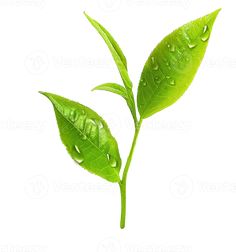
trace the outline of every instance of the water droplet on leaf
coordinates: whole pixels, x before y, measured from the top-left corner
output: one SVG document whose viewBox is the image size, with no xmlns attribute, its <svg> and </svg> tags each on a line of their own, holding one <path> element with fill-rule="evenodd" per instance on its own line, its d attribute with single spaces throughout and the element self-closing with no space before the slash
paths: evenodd
<svg viewBox="0 0 236 252">
<path fill-rule="evenodd" d="M 201 39 L 204 43 L 205 42 L 209 39 L 210 34 L 209 29 L 207 25 L 204 25 L 201 37 Z"/>
<path fill-rule="evenodd" d="M 147 85 L 144 79 L 141 79 L 140 81 L 144 87 L 145 86 Z"/>
<path fill-rule="evenodd" d="M 84 158 L 82 156 L 78 157 L 80 156 L 76 156 L 75 158 L 74 156 L 75 161 L 79 163 L 80 165 L 84 160 Z"/>
<path fill-rule="evenodd" d="M 69 119 L 73 122 L 75 122 L 77 120 L 78 116 L 76 112 L 77 111 L 71 110 L 69 115 Z"/>
<path fill-rule="evenodd" d="M 191 50 L 192 49 L 196 47 L 198 45 L 194 43 L 189 43 L 188 46 Z"/>
<path fill-rule="evenodd" d="M 81 138 L 83 139 L 81 140 L 86 140 L 87 138 L 88 137 L 84 134 L 82 134 Z"/>
<path fill-rule="evenodd" d="M 76 146 L 74 146 L 76 151 L 76 156 L 74 157 L 75 161 L 79 163 L 80 165 L 84 160 L 84 159 L 78 147 L 79 146 L 74 145 Z"/>
<path fill-rule="evenodd" d="M 173 85 L 171 86 L 175 85 L 175 80 L 171 79 L 173 80 L 170 80 L 170 85 Z"/>
<path fill-rule="evenodd" d="M 100 129 L 104 128 L 104 126 L 102 122 L 101 121 L 97 121 L 98 128 Z"/>
<path fill-rule="evenodd" d="M 153 78 L 155 79 L 155 83 L 159 84 L 161 81 L 161 79 L 157 77 Z"/>
<path fill-rule="evenodd" d="M 76 145 L 74 146 L 76 151 L 80 154 L 81 153 L 78 146 Z"/>
<path fill-rule="evenodd" d="M 115 159 L 111 159 L 113 160 L 110 160 L 110 163 L 111 167 L 115 168 L 117 165 L 117 163 Z"/>
<path fill-rule="evenodd" d="M 203 33 L 206 33 L 208 29 L 208 25 L 204 25 L 203 29 Z"/>
<path fill-rule="evenodd" d="M 107 158 L 109 162 L 109 163 L 111 166 L 111 167 L 115 168 L 117 166 L 117 162 L 116 159 L 109 154 L 107 154 Z"/>
<path fill-rule="evenodd" d="M 153 68 L 153 70 L 157 71 L 159 68 L 158 64 L 157 66 L 156 64 Z"/>
<path fill-rule="evenodd" d="M 175 52 L 175 45 L 173 44 L 167 44 L 167 46 L 170 52 Z"/>
</svg>

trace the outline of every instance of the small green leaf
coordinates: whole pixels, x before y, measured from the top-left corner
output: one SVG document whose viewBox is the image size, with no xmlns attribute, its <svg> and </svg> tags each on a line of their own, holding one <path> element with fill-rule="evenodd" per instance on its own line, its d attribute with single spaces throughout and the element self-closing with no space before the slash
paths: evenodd
<svg viewBox="0 0 236 252">
<path fill-rule="evenodd" d="M 114 83 L 106 83 L 95 87 L 91 90 L 103 90 L 111 92 L 117 94 L 121 96 L 125 99 L 128 106 L 130 110 L 133 117 L 135 124 L 137 120 L 136 115 L 136 110 L 134 101 L 133 96 L 129 96 L 129 91 L 127 90 L 122 86 L 118 84 Z"/>
<path fill-rule="evenodd" d="M 203 58 L 206 50 L 214 22 L 220 9 L 212 13 L 188 23 L 174 31 L 163 39 L 152 52 L 144 66 L 139 83 L 137 100 L 139 112 L 142 118 L 146 118 L 163 109 L 171 105 L 180 98 L 189 86 L 192 81 Z"/>
<path fill-rule="evenodd" d="M 40 92 L 48 98 L 52 103 L 54 108 L 62 142 L 64 143 L 70 156 L 81 166 L 91 172 L 111 182 L 120 182 L 119 173 L 121 165 L 121 160 L 116 140 L 112 135 L 105 121 L 95 112 L 89 108 L 79 103 L 75 102 L 54 94 L 44 92 Z"/>
<path fill-rule="evenodd" d="M 97 90 L 102 90 L 111 92 L 117 94 L 121 96 L 122 96 L 126 101 L 127 97 L 126 89 L 122 86 L 118 84 L 114 83 L 107 83 L 99 85 L 92 89 L 92 91 Z"/>
<path fill-rule="evenodd" d="M 124 83 L 127 88 L 131 88 L 132 87 L 132 83 L 129 77 L 127 70 L 127 64 L 126 59 L 121 49 L 118 44 L 107 30 L 100 24 L 95 20 L 93 19 L 84 12 L 85 15 L 89 21 L 102 37 L 107 45 L 110 51 L 117 66 L 120 73 L 122 79 Z"/>
</svg>

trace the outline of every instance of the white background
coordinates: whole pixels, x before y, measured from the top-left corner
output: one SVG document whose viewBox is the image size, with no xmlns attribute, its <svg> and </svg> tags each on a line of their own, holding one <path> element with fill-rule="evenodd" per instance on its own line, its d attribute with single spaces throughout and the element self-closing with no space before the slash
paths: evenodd
<svg viewBox="0 0 236 252">
<path fill-rule="evenodd" d="M 219 251 L 235 252 L 236 200 L 236 165 L 235 154 L 236 132 L 235 107 L 236 36 L 234 31 L 235 17 L 235 1 L 177 0 L 66 0 L 0 0 L 0 108 L 0 252 L 94 252 L 200 252 Z M 89 92 L 94 86 L 109 81 L 121 83 L 116 67 L 105 44 L 83 15 L 84 10 L 106 27 L 120 44 L 127 58 L 130 75 L 136 88 L 143 65 L 150 52 L 161 39 L 175 28 L 191 20 L 213 11 L 219 7 L 223 8 L 216 21 L 207 52 L 197 75 L 188 91 L 176 104 L 144 121 L 128 177 L 127 225 L 125 230 L 119 230 L 120 198 L 118 186 L 88 173 L 71 160 L 60 140 L 53 110 L 50 102 L 36 92 L 40 90 L 53 92 L 78 101 L 91 107 L 104 117 L 118 141 L 121 155 L 125 162 L 133 134 L 132 119 L 122 98 L 106 92 Z"/>
</svg>

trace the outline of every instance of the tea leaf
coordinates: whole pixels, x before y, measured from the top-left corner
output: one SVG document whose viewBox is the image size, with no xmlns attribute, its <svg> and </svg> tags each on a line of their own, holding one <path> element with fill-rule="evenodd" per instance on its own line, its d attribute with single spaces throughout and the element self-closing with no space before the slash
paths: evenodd
<svg viewBox="0 0 236 252">
<path fill-rule="evenodd" d="M 41 92 L 44 95 L 52 102 L 55 112 L 58 126 L 60 133 L 61 139 L 71 157 L 81 166 L 91 172 L 111 182 L 120 182 L 119 173 L 121 165 L 121 160 L 116 140 L 112 135 L 105 121 L 95 112 L 91 109 L 81 104 L 51 93 Z"/>
<path fill-rule="evenodd" d="M 127 97 L 126 89 L 122 86 L 118 84 L 114 83 L 107 83 L 99 85 L 92 89 L 92 91 L 97 90 L 102 90 L 111 92 L 117 94 L 121 96 L 122 96 L 126 101 Z"/>
<path fill-rule="evenodd" d="M 119 71 L 121 76 L 124 83 L 127 88 L 131 88 L 132 87 L 132 83 L 129 77 L 127 70 L 127 64 L 126 59 L 121 49 L 118 44 L 107 30 L 99 23 L 95 20 L 93 19 L 84 12 L 84 13 L 86 17 L 92 25 L 98 32 L 102 37 L 107 45 L 111 53 Z"/>
<path fill-rule="evenodd" d="M 100 24 L 97 21 L 93 19 L 84 12 L 85 15 L 89 21 L 102 37 L 107 45 L 111 53 L 116 64 L 122 79 L 125 87 L 127 91 L 127 103 L 132 115 L 135 124 L 137 123 L 136 110 L 136 109 L 132 88 L 132 83 L 129 77 L 127 69 L 127 64 L 126 59 L 123 53 L 118 44 L 107 30 Z"/>
<path fill-rule="evenodd" d="M 206 50 L 214 22 L 220 9 L 205 16 L 197 19 L 184 25 L 171 33 L 162 40 L 153 51 L 146 62 L 140 78 L 137 100 L 138 104 L 138 109 L 142 118 L 146 118 L 163 109 L 171 105 L 180 98 L 189 86 L 193 79 L 202 60 Z"/>
</svg>

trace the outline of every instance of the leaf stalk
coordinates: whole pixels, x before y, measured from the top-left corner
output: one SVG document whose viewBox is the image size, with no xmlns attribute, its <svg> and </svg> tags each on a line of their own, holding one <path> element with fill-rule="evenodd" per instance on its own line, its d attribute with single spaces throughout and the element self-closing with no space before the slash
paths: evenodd
<svg viewBox="0 0 236 252">
<path fill-rule="evenodd" d="M 142 118 L 140 118 L 139 122 L 137 122 L 135 129 L 135 131 L 131 147 L 126 163 L 123 173 L 121 181 L 119 182 L 121 198 L 121 212 L 120 223 L 120 227 L 122 230 L 125 226 L 126 214 L 126 185 L 127 177 L 129 169 L 133 155 L 137 140 L 141 126 L 142 122 Z"/>
</svg>

